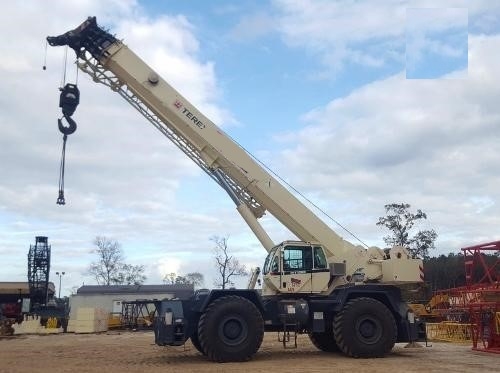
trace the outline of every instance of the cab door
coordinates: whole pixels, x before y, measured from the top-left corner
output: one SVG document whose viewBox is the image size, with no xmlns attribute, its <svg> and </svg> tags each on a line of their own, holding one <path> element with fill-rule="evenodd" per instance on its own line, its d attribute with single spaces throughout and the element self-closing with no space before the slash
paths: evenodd
<svg viewBox="0 0 500 373">
<path fill-rule="evenodd" d="M 295 245 L 285 245 L 282 250 L 282 266 L 281 287 L 280 291 L 286 293 L 311 293 L 313 289 L 312 286 L 313 272 L 313 258 L 312 247 L 309 245 L 303 245 L 299 246 Z"/>
<path fill-rule="evenodd" d="M 312 249 L 313 255 L 312 283 L 311 285 L 313 293 L 321 292 L 327 290 L 331 276 L 329 266 L 325 254 L 324 248 L 320 245 L 313 245 Z"/>
<path fill-rule="evenodd" d="M 282 260 L 281 292 L 290 293 L 317 293 L 327 290 L 330 277 L 330 273 L 322 245 L 287 245 L 283 247 Z"/>
<path fill-rule="evenodd" d="M 265 295 L 276 293 L 317 293 L 327 290 L 330 277 L 330 273 L 322 245 L 295 244 L 287 244 L 274 248 L 267 257 L 263 273 L 264 282 L 266 286 L 263 288 Z"/>
</svg>

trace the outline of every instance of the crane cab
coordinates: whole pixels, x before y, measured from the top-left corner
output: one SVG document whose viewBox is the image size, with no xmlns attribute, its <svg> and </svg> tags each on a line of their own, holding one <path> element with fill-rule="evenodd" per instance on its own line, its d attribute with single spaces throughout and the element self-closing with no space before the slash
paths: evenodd
<svg viewBox="0 0 500 373">
<path fill-rule="evenodd" d="M 266 259 L 263 269 L 263 295 L 274 295 L 280 293 L 320 293 L 327 290 L 330 279 L 330 271 L 326 257 L 324 248 L 321 244 L 299 241 L 285 241 L 271 249 Z"/>
</svg>

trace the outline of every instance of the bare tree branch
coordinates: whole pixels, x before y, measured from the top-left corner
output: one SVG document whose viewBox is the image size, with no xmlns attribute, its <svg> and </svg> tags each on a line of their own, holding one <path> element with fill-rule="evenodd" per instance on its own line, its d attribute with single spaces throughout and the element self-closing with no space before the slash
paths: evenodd
<svg viewBox="0 0 500 373">
<path fill-rule="evenodd" d="M 125 263 L 123 252 L 120 245 L 117 241 L 113 241 L 103 236 L 97 236 L 94 241 L 96 248 L 94 251 L 98 257 L 97 261 L 91 263 L 88 269 L 88 273 L 93 276 L 99 285 L 124 284 L 142 284 L 146 279 L 144 272 L 145 268 L 141 265 L 136 266 Z"/>
<path fill-rule="evenodd" d="M 223 237 L 215 236 L 210 239 L 215 243 L 214 253 L 214 257 L 220 277 L 214 281 L 214 286 L 225 289 L 229 286 L 235 285 L 231 278 L 241 276 L 247 276 L 248 274 L 244 265 L 240 264 L 238 260 L 232 255 L 230 255 L 228 247 L 228 237 Z"/>
</svg>

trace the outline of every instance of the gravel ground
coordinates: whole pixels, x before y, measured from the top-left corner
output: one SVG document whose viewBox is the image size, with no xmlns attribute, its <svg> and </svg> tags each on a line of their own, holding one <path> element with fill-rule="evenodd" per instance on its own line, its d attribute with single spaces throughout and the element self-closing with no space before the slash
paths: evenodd
<svg viewBox="0 0 500 373">
<path fill-rule="evenodd" d="M 7 337 L 0 339 L 0 372 L 5 373 L 45 372 L 49 373 L 70 372 L 97 372 L 108 373 L 139 372 L 143 373 L 166 372 L 264 372 L 268 373 L 273 370 L 283 372 L 354 372 L 358 373 L 417 372 L 500 372 L 500 354 L 496 354 L 472 351 L 470 345 L 432 342 L 432 346 L 413 349 L 407 349 L 398 344 L 387 357 L 376 359 L 352 359 L 339 354 L 331 354 L 318 351 L 304 334 L 299 336 L 297 349 L 284 349 L 281 343 L 277 341 L 277 333 L 267 333 L 259 351 L 251 361 L 243 363 L 231 363 L 219 364 L 208 361 L 188 342 L 184 347 L 159 347 L 154 344 L 152 332 L 112 332 L 103 334 L 80 334 L 34 335 Z"/>
</svg>

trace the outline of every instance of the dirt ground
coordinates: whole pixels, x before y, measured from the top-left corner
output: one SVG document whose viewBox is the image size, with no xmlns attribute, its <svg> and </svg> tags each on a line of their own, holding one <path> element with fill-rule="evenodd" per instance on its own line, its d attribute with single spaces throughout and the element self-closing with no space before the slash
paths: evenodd
<svg viewBox="0 0 500 373">
<path fill-rule="evenodd" d="M 70 372 L 74 373 L 87 372 L 118 373 L 129 372 L 174 372 L 178 373 L 195 372 L 269 372 L 273 371 L 286 372 L 354 372 L 358 373 L 397 372 L 468 372 L 500 372 L 500 355 L 496 354 L 472 351 L 470 345 L 432 342 L 432 346 L 415 349 L 405 349 L 403 345 L 396 345 L 392 353 L 385 358 L 375 359 L 351 359 L 338 354 L 331 354 L 318 351 L 309 341 L 307 336 L 299 336 L 297 349 L 284 350 L 275 333 L 267 333 L 259 351 L 251 361 L 243 363 L 232 363 L 220 364 L 207 361 L 189 342 L 183 347 L 160 347 L 155 345 L 152 332 L 112 332 L 103 334 L 82 334 L 34 335 L 7 337 L 0 339 L 0 372 L 5 373 L 43 372 L 51 373 Z"/>
</svg>

